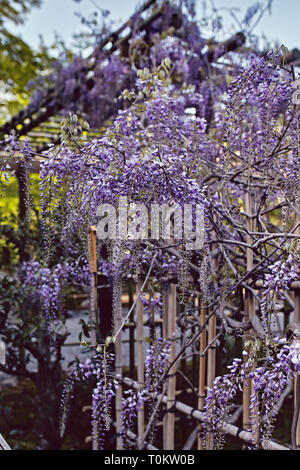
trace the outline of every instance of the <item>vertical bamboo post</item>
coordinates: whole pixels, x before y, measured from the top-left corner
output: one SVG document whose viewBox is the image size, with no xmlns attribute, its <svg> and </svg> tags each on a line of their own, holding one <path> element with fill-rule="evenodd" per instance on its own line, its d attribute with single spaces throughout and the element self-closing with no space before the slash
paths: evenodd
<svg viewBox="0 0 300 470">
<path fill-rule="evenodd" d="M 216 345 L 215 343 L 208 349 L 207 356 L 207 389 L 212 388 L 215 379 L 216 371 Z M 208 321 L 208 345 L 215 339 L 216 335 L 216 316 L 212 315 Z M 212 449 L 213 441 L 213 436 L 210 432 L 207 437 L 207 450 Z"/>
<path fill-rule="evenodd" d="M 175 416 L 173 407 L 175 402 L 176 390 L 176 364 L 173 364 L 169 372 L 167 395 L 166 419 L 165 424 L 166 429 L 164 450 L 174 450 L 175 444 Z M 172 363 L 174 361 L 176 354 L 176 341 L 175 337 L 176 331 L 176 309 L 177 305 L 176 294 L 177 289 L 175 283 L 170 283 L 168 290 L 168 335 L 171 342 L 169 361 Z"/>
<path fill-rule="evenodd" d="M 117 434 L 116 439 L 116 450 L 122 450 L 123 446 L 122 445 L 121 430 L 122 432 L 122 422 L 121 418 L 122 414 L 122 404 L 123 388 L 121 384 L 121 380 L 120 379 L 116 393 L 116 399 L 115 403 L 116 415 L 116 430 Z M 115 349 L 115 368 L 117 377 L 122 378 L 122 332 L 120 332 L 116 338 Z"/>
<path fill-rule="evenodd" d="M 97 342 L 97 323 L 98 325 L 97 316 L 97 260 L 96 237 L 96 226 L 90 226 L 89 231 L 89 264 L 90 272 L 92 275 L 91 279 L 90 298 L 90 328 L 91 346 L 95 353 Z M 98 441 L 95 439 L 93 439 L 92 444 L 92 450 L 99 450 Z M 94 426 L 93 433 L 94 437 L 98 434 L 97 429 L 98 429 L 98 425 L 95 421 L 93 425 Z"/>
<path fill-rule="evenodd" d="M 116 450 L 122 450 L 122 439 L 121 435 L 122 427 L 122 404 L 123 388 L 121 384 L 121 380 L 119 380 L 118 387 L 116 391 L 115 405 L 116 415 Z M 115 342 L 115 366 L 116 376 L 121 379 L 123 374 L 122 355 L 122 329 L 117 336 Z M 119 314 L 123 313 L 122 312 L 122 287 L 119 293 L 119 286 L 115 286 L 117 291 L 114 295 L 114 301 L 119 303 L 116 305 L 115 303 L 114 307 Z M 115 330 L 118 330 L 122 322 L 122 318 L 115 318 Z"/>
<path fill-rule="evenodd" d="M 206 367 L 206 355 L 202 356 L 201 355 L 205 349 L 207 344 L 206 337 L 206 330 L 205 326 L 206 318 L 206 309 L 200 304 L 201 307 L 200 312 L 200 327 L 203 328 L 200 334 L 200 348 L 199 371 L 198 394 L 198 408 L 200 411 L 203 409 L 205 396 L 205 389 Z M 203 444 L 202 439 L 198 435 L 197 448 L 199 450 L 203 450 Z M 196 298 L 196 305 L 198 305 L 198 298 Z M 202 428 L 199 426 L 199 430 Z"/>
<path fill-rule="evenodd" d="M 208 349 L 207 356 L 207 389 L 212 388 L 215 379 L 216 371 L 216 342 Z M 208 345 L 215 339 L 216 335 L 216 315 L 212 315 L 208 321 Z M 212 259 L 212 264 L 213 270 L 216 274 L 218 271 L 218 257 Z M 216 280 L 215 285 L 216 287 Z"/>
<path fill-rule="evenodd" d="M 192 383 L 197 383 L 198 377 L 197 370 L 198 362 L 198 358 L 195 353 L 192 356 L 192 368 L 190 376 L 190 379 Z M 197 326 L 195 324 L 191 329 L 191 336 L 193 336 L 196 334 L 197 330 Z"/>
<path fill-rule="evenodd" d="M 300 322 L 300 290 L 296 290 L 294 296 L 294 322 Z M 300 446 L 300 417 L 299 417 L 297 425 L 296 436 L 296 447 Z M 300 380 L 300 376 L 298 375 L 295 380 L 294 385 L 294 404 L 296 404 L 296 389 L 297 381 L 299 381 Z M 296 211 L 295 222 L 296 224 L 300 223 L 300 215 Z M 300 226 L 295 229 L 295 234 L 299 235 L 300 233 Z M 298 204 L 296 209 L 300 209 L 300 204 Z"/>
<path fill-rule="evenodd" d="M 208 320 L 207 345 L 212 345 L 208 348 L 207 355 L 207 390 L 213 387 L 214 382 L 216 374 L 216 342 L 214 341 L 216 337 L 216 315 L 214 314 L 210 316 L 207 310 Z M 207 450 L 212 449 L 213 443 L 213 434 L 209 432 L 206 441 L 206 446 Z M 212 264 L 212 271 L 217 274 L 218 270 L 218 259 L 216 258 L 211 260 Z M 217 280 L 215 280 L 214 285 L 217 286 Z"/>
<path fill-rule="evenodd" d="M 122 433 L 122 399 L 123 395 L 122 378 L 123 374 L 122 335 L 123 334 L 122 329 L 123 316 L 122 305 L 122 277 L 120 271 L 120 259 L 122 255 L 122 251 L 123 247 L 121 242 L 117 241 L 113 248 L 113 258 L 115 265 L 115 273 L 113 281 L 113 316 L 114 326 L 113 333 L 115 341 L 115 372 L 119 383 L 116 391 L 115 402 L 116 428 L 116 450 L 123 450 Z"/>
<path fill-rule="evenodd" d="M 300 290 L 296 290 L 294 297 L 294 322 L 300 322 Z M 298 187 L 296 202 L 296 206 L 297 210 L 295 214 L 295 220 L 296 224 L 300 223 L 300 217 L 299 213 L 300 207 L 300 192 Z M 300 446 L 300 415 L 299 417 L 296 430 L 296 447 Z M 296 407 L 296 399 L 297 383 L 300 379 L 300 375 L 299 373 L 294 382 L 294 407 Z M 291 69 L 293 80 L 295 80 L 295 72 L 294 67 L 292 64 Z M 299 124 L 298 127 L 298 159 L 300 150 L 299 145 Z M 300 235 L 300 226 L 295 229 L 295 234 Z M 299 248 L 299 239 L 298 244 L 297 248 Z M 293 108 L 296 108 L 295 104 Z M 298 172 L 299 175 L 299 169 Z"/>
<path fill-rule="evenodd" d="M 250 424 L 250 404 L 251 388 L 249 380 L 250 379 L 246 377 L 243 387 L 243 429 L 245 430 L 249 430 Z M 247 335 L 244 335 L 244 348 L 246 351 L 245 343 L 246 345 L 247 339 Z M 249 299 L 245 299 L 245 309 L 247 312 L 247 300 Z M 244 357 L 244 362 L 248 361 L 247 360 L 247 356 Z"/>
<path fill-rule="evenodd" d="M 163 307 L 162 322 L 162 335 L 164 339 L 168 339 L 169 335 L 168 320 L 168 286 L 166 282 L 164 282 L 162 288 L 162 303 Z M 166 443 L 166 430 L 167 414 L 165 414 L 163 418 L 163 449 L 165 449 Z M 166 393 L 167 389 L 167 384 L 166 382 L 163 386 L 163 393 Z"/>
<path fill-rule="evenodd" d="M 208 349 L 207 358 L 207 388 L 212 388 L 213 386 L 214 381 L 216 372 L 216 345 L 214 344 Z M 209 344 L 215 339 L 216 335 L 216 316 L 212 315 L 209 320 L 208 323 L 208 344 Z"/>
<path fill-rule="evenodd" d="M 129 362 L 130 366 L 129 373 L 130 371 L 130 376 L 133 380 L 135 377 L 135 328 L 134 326 L 129 328 Z M 133 302 L 134 302 L 133 295 L 133 287 L 131 282 L 130 281 L 128 290 L 129 294 L 129 309 Z M 129 319 L 130 324 L 134 325 L 134 311 L 132 311 L 132 312 Z"/>
<path fill-rule="evenodd" d="M 248 430 L 250 427 L 250 399 L 252 391 L 252 384 L 248 376 L 245 379 L 243 390 L 243 429 Z M 253 216 L 255 210 L 253 197 L 249 191 L 247 191 L 245 197 L 245 206 L 246 212 L 250 217 L 247 218 L 246 225 L 248 232 L 254 231 L 255 227 L 255 222 Z M 250 292 L 246 292 L 245 305 L 245 310 L 247 318 L 250 319 L 255 315 L 255 300 L 253 296 Z M 246 267 L 248 272 L 252 270 L 254 265 L 253 262 L 253 249 L 246 247 Z M 253 335 L 253 331 L 250 329 L 250 335 L 244 335 L 244 347 L 247 352 L 247 341 Z M 247 244 L 252 244 L 252 238 L 248 233 L 246 238 Z M 244 356 L 244 361 L 247 361 L 248 356 Z"/>
<path fill-rule="evenodd" d="M 95 349 L 97 342 L 97 329 L 98 325 L 97 306 L 97 259 L 96 236 L 96 227 L 92 225 L 89 229 L 89 263 L 90 271 L 92 275 L 91 279 L 90 300 L 90 314 L 91 336 L 91 346 Z"/>
<path fill-rule="evenodd" d="M 181 369 L 184 375 L 187 375 L 187 363 L 186 354 L 183 354 L 182 358 L 181 356 L 180 365 Z M 181 327 L 181 349 L 185 345 L 187 340 L 185 328 L 185 324 L 184 323 Z M 178 306 L 178 311 L 180 312 L 181 305 Z"/>
<path fill-rule="evenodd" d="M 295 292 L 294 299 L 294 303 L 295 307 L 294 312 L 294 322 L 300 322 L 300 290 L 296 290 Z M 297 449 L 300 445 L 300 417 L 299 417 L 297 425 L 296 434 L 296 443 Z M 298 374 L 294 382 L 294 406 L 296 406 L 296 391 L 297 383 L 300 379 L 300 375 Z"/>
<path fill-rule="evenodd" d="M 137 301 L 136 308 L 136 316 L 137 328 L 136 332 L 137 350 L 137 378 L 140 388 L 143 388 L 144 384 L 144 311 L 142 302 L 139 296 Z M 138 424 L 137 445 L 139 451 L 143 448 L 144 422 L 144 408 L 145 407 L 141 406 L 138 411 Z M 142 282 L 138 282 L 136 289 L 136 294 L 137 296 L 142 286 Z"/>
</svg>

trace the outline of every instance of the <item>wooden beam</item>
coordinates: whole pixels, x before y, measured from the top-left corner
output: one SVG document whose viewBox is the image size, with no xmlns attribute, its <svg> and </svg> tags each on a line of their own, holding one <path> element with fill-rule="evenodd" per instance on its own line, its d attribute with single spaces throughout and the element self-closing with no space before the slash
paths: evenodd
<svg viewBox="0 0 300 470">
<path fill-rule="evenodd" d="M 139 296 L 137 300 L 136 307 L 136 317 L 137 327 L 136 331 L 137 351 L 137 379 L 141 389 L 144 387 L 144 328 L 144 310 L 142 302 L 140 296 Z M 138 410 L 138 425 L 137 446 L 138 450 L 142 450 L 143 446 L 143 438 L 145 429 L 144 420 L 144 406 L 140 406 Z M 143 284 L 139 281 L 136 288 L 136 293 L 137 297 L 142 285 Z"/>
<path fill-rule="evenodd" d="M 166 419 L 165 424 L 166 430 L 164 450 L 174 450 L 175 446 L 175 416 L 173 408 L 176 396 L 176 362 L 171 368 L 169 372 L 169 376 L 167 384 L 167 396 Z M 176 345 L 175 341 L 176 327 L 176 308 L 177 310 L 176 284 L 170 283 L 168 290 L 168 335 L 171 342 L 169 361 L 173 362 L 176 355 Z M 168 410 L 173 410 L 169 412 Z"/>
<path fill-rule="evenodd" d="M 97 312 L 97 258 L 96 235 L 96 227 L 92 225 L 89 229 L 89 262 L 90 272 L 92 276 L 91 278 L 90 299 L 90 314 L 91 336 L 91 344 L 95 349 L 97 342 L 98 317 Z"/>
<path fill-rule="evenodd" d="M 248 430 L 250 429 L 250 399 L 253 389 L 253 385 L 251 379 L 246 376 L 244 381 L 243 394 L 243 429 Z M 245 212 L 251 216 L 247 217 L 246 226 L 248 232 L 255 232 L 255 219 L 251 217 L 255 210 L 255 204 L 253 195 L 248 191 L 245 195 Z M 256 308 L 255 307 L 255 299 L 251 292 L 247 291 L 246 294 L 245 303 L 246 319 L 250 320 L 254 317 Z M 253 269 L 254 263 L 254 254 L 252 248 L 247 248 L 246 253 L 247 271 L 249 272 Z M 254 337 L 254 331 L 251 330 L 244 335 L 244 350 L 249 353 L 248 340 L 255 338 Z M 246 240 L 247 244 L 251 245 L 253 240 L 250 235 L 247 234 Z M 248 354 L 244 358 L 244 362 L 248 361 Z M 258 434 L 255 434 L 255 439 L 258 439 Z M 253 427 L 251 431 L 254 431 Z"/>
<path fill-rule="evenodd" d="M 204 327 L 201 332 L 200 337 L 200 348 L 199 371 L 198 394 L 198 410 L 202 411 L 204 404 L 206 389 L 205 384 L 206 380 L 206 365 L 207 355 L 201 355 L 205 349 L 207 345 L 207 339 L 206 328 Z M 206 309 L 202 308 L 200 311 L 200 327 L 204 326 L 206 322 Z M 202 450 L 204 448 L 202 439 L 198 435 L 197 448 L 198 450 Z M 202 428 L 199 426 L 198 431 Z M 198 301 L 195 305 L 197 306 Z"/>
</svg>

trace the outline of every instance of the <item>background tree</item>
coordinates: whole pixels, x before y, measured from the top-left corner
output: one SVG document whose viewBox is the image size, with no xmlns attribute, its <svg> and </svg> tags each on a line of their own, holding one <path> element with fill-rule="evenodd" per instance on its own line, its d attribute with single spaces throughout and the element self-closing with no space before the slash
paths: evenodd
<svg viewBox="0 0 300 470">
<path fill-rule="evenodd" d="M 2 96 L 0 112 L 0 123 L 5 121 L 9 116 L 14 114 L 28 103 L 31 93 L 27 88 L 28 82 L 36 77 L 49 66 L 50 60 L 49 51 L 42 41 L 37 52 L 31 47 L 19 36 L 11 32 L 10 28 L 24 23 L 28 14 L 32 8 L 36 8 L 41 6 L 42 0 L 1 0 L 0 5 L 0 92 Z"/>
</svg>

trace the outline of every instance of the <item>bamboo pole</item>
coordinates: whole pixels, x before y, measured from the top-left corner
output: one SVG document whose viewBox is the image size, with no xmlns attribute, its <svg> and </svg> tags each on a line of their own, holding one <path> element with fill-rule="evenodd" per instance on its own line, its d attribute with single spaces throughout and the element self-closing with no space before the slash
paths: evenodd
<svg viewBox="0 0 300 470">
<path fill-rule="evenodd" d="M 137 350 L 137 379 L 141 389 L 144 385 L 144 311 L 142 302 L 140 297 L 139 297 L 136 304 L 136 316 L 137 328 L 136 332 Z M 142 405 L 138 410 L 138 424 L 137 445 L 139 451 L 143 448 L 143 437 L 145 429 L 144 420 L 144 408 Z M 136 291 L 137 295 L 141 288 L 143 283 L 138 282 L 136 287 Z"/>
<path fill-rule="evenodd" d="M 168 324 L 168 287 L 166 283 L 163 284 L 162 293 L 162 307 L 163 305 L 162 312 L 162 335 L 164 339 L 168 339 L 169 336 L 168 331 L 169 331 Z M 167 414 L 165 414 L 163 418 L 163 447 L 165 450 L 166 440 L 166 430 Z M 166 382 L 163 386 L 163 392 L 166 393 L 167 389 L 167 384 Z"/>
<path fill-rule="evenodd" d="M 123 368 L 122 345 L 122 326 L 123 322 L 122 299 L 122 278 L 119 272 L 117 272 L 113 281 L 113 310 L 114 326 L 113 333 L 115 340 L 115 369 L 116 375 L 119 379 L 120 383 L 116 391 L 115 401 L 116 431 L 116 450 L 123 450 L 122 435 L 122 401 L 123 393 L 122 382 Z M 122 250 L 122 246 L 117 242 L 113 249 L 113 258 L 117 267 L 116 270 L 118 271 L 120 259 L 120 250 Z"/>
<path fill-rule="evenodd" d="M 247 298 L 247 312 L 250 319 L 255 315 L 255 300 L 251 294 Z M 254 257 L 252 248 L 246 248 L 246 255 L 247 271 L 252 271 L 254 264 L 254 260 L 253 262 Z M 254 202 L 253 197 L 248 191 L 246 194 L 246 212 L 250 214 L 254 213 Z M 255 231 L 255 219 L 251 217 L 247 219 L 246 225 L 249 232 Z M 250 235 L 247 234 L 247 243 L 251 245 L 253 241 Z"/>
<path fill-rule="evenodd" d="M 89 266 L 91 274 L 90 303 L 90 336 L 91 340 L 90 342 L 91 346 L 94 351 L 96 350 L 97 340 L 97 327 L 98 323 L 97 318 L 97 260 L 96 237 L 96 227 L 92 225 L 89 229 Z M 99 450 L 98 440 L 93 438 L 92 445 L 92 450 Z M 93 422 L 93 436 L 98 436 L 98 426 L 97 422 Z"/>
<path fill-rule="evenodd" d="M 197 383 L 198 377 L 197 368 L 198 370 L 198 358 L 196 354 L 193 354 L 192 357 L 192 368 L 190 376 L 190 379 L 192 383 Z M 189 330 L 191 331 L 191 335 L 192 337 L 196 334 L 197 328 L 197 326 L 195 325 Z"/>
<path fill-rule="evenodd" d="M 241 429 L 234 425 L 229 423 L 223 422 L 220 428 L 224 433 L 232 436 L 237 437 L 247 443 L 253 443 L 253 434 Z M 190 406 L 179 401 L 175 401 L 174 408 L 180 412 L 200 422 L 206 419 L 206 415 L 199 410 L 194 409 Z M 290 450 L 289 448 L 268 439 L 267 439 L 262 442 L 262 448 L 266 450 Z M 127 386 L 132 387 L 137 390 L 138 387 L 138 383 L 129 378 L 125 377 L 124 376 L 123 381 Z M 163 404 L 166 404 L 167 400 L 167 397 L 159 395 L 154 396 L 158 402 L 160 399 Z"/>
<path fill-rule="evenodd" d="M 127 431 L 126 429 L 126 433 L 130 440 L 135 441 L 137 440 L 137 436 L 133 432 L 128 429 Z M 146 450 L 152 450 L 156 451 L 160 450 L 151 444 L 146 442 L 145 441 L 144 446 Z M 116 426 L 116 423 L 114 422 L 111 423 L 113 424 L 111 425 Z M 1 451 L 1 447 L 0 449 Z"/>
<path fill-rule="evenodd" d="M 164 450 L 174 450 L 175 444 L 175 416 L 173 406 L 174 408 L 176 393 L 176 364 L 173 364 L 170 370 L 167 385 L 167 396 L 166 419 L 165 424 L 166 432 Z M 175 360 L 176 352 L 176 341 L 175 337 L 176 331 L 176 309 L 177 305 L 176 292 L 177 291 L 176 284 L 170 283 L 168 290 L 168 333 L 171 343 L 169 361 L 172 362 Z"/>
<path fill-rule="evenodd" d="M 300 291 L 298 294 L 296 291 L 295 298 L 295 310 L 294 321 L 300 321 Z M 300 417 L 299 415 L 296 431 L 296 444 L 297 448 L 300 447 Z M 300 379 L 300 375 L 298 374 L 294 382 L 294 405 L 296 408 L 296 394 L 297 384 Z M 297 311 L 297 316 L 296 314 Z"/>
<path fill-rule="evenodd" d="M 296 289 L 295 291 L 294 298 L 294 322 L 300 322 L 300 289 Z M 299 417 L 297 425 L 296 434 L 296 447 L 300 446 L 300 417 Z M 298 375 L 295 380 L 294 383 L 294 406 L 296 406 L 296 395 L 297 381 L 299 381 L 300 380 L 300 376 Z M 296 225 L 300 223 L 300 215 L 296 212 L 295 221 Z M 300 234 L 300 226 L 295 229 L 295 234 Z M 300 207 L 298 204 L 298 208 L 300 209 Z"/>
<path fill-rule="evenodd" d="M 89 230 L 89 263 L 90 271 L 92 275 L 91 279 L 90 300 L 90 312 L 91 342 L 91 346 L 95 349 L 97 342 L 97 330 L 98 326 L 97 303 L 97 260 L 96 237 L 96 226 L 91 226 Z"/>
<path fill-rule="evenodd" d="M 212 388 L 215 379 L 216 371 L 216 344 L 215 343 L 208 349 L 207 356 L 207 389 Z M 212 315 L 208 322 L 208 345 L 215 340 L 216 334 L 216 316 Z M 206 446 L 207 450 L 211 450 L 213 443 L 213 437 L 212 433 L 208 433 Z"/>
<path fill-rule="evenodd" d="M 250 398 L 252 393 L 253 387 L 252 381 L 246 375 L 243 390 L 243 429 L 249 430 L 250 426 Z M 252 194 L 248 191 L 245 196 L 245 205 L 246 213 L 251 216 L 247 218 L 246 225 L 248 232 L 252 232 L 255 231 L 255 219 L 251 217 L 255 210 L 254 200 Z M 252 294 L 247 291 L 244 305 L 245 305 L 246 318 L 251 319 L 255 314 L 255 300 Z M 253 250 L 250 248 L 246 248 L 246 267 L 248 272 L 252 270 L 254 265 L 254 261 Z M 247 344 L 248 340 L 252 339 L 254 334 L 252 329 L 249 333 L 244 335 L 244 348 L 247 353 L 248 348 Z M 247 244 L 251 245 L 253 241 L 248 233 L 246 237 Z M 244 356 L 245 363 L 248 359 L 248 355 Z M 257 433 L 254 438 L 258 438 Z"/>
<path fill-rule="evenodd" d="M 250 406 L 251 386 L 248 378 L 246 377 L 244 382 L 243 391 L 243 429 L 249 430 L 250 425 Z M 244 304 L 246 316 L 249 318 L 253 310 L 253 304 L 250 295 L 247 291 Z M 253 268 L 253 251 L 247 247 L 246 254 L 247 272 Z M 252 203 L 252 199 L 248 191 L 245 196 L 245 209 L 248 214 L 252 215 L 252 211 L 253 207 Z M 252 218 L 248 218 L 246 222 L 246 226 L 248 231 L 252 231 Z M 247 350 L 247 340 L 249 339 L 249 335 L 245 334 L 244 337 L 244 349 Z M 250 236 L 247 233 L 246 242 L 251 244 L 252 241 Z M 248 360 L 248 356 L 244 356 L 244 362 Z"/>
<path fill-rule="evenodd" d="M 216 371 L 216 344 L 215 343 L 208 349 L 207 358 L 207 389 L 212 388 L 215 379 Z M 216 334 L 216 316 L 212 315 L 208 321 L 208 345 L 215 340 Z M 216 273 L 218 272 L 218 257 L 211 259 L 211 267 L 213 272 Z M 215 279 L 214 284 L 217 288 L 217 282 Z"/>
<path fill-rule="evenodd" d="M 129 330 L 129 356 L 130 372 L 130 376 L 133 378 L 135 375 L 135 330 L 134 315 L 134 311 L 132 311 L 128 323 L 124 325 L 124 328 L 128 328 Z M 133 305 L 134 300 L 133 299 L 133 287 L 131 282 L 130 281 L 129 288 L 129 306 Z"/>
<path fill-rule="evenodd" d="M 121 381 L 116 391 L 115 407 L 116 413 L 116 429 L 117 433 L 116 440 L 116 450 L 122 450 L 123 448 L 121 435 L 122 427 L 122 402 L 123 390 L 122 386 Z M 120 287 L 121 280 L 115 280 L 116 284 L 113 288 L 117 291 L 114 294 L 114 308 L 117 313 L 115 320 L 115 326 L 114 324 L 115 331 L 118 331 L 122 321 L 122 317 L 119 316 L 122 314 L 122 287 Z M 121 379 L 123 374 L 122 353 L 122 330 L 120 330 L 116 337 L 115 344 L 115 366 L 116 376 Z"/>
<path fill-rule="evenodd" d="M 122 445 L 121 433 L 122 429 L 122 419 L 121 421 L 122 413 L 122 404 L 123 388 L 120 382 L 116 391 L 116 400 L 115 404 L 116 416 L 116 429 L 117 433 L 116 440 L 116 450 L 122 450 L 123 446 Z M 118 378 L 122 378 L 122 330 L 118 335 L 116 339 L 115 348 L 115 368 L 116 374 Z"/>
<path fill-rule="evenodd" d="M 214 343 L 208 350 L 207 357 L 207 388 L 212 388 L 213 386 L 214 381 L 216 372 L 216 347 Z M 212 342 L 215 339 L 216 335 L 216 316 L 212 315 L 209 320 L 208 323 L 208 344 Z"/>
<path fill-rule="evenodd" d="M 206 355 L 201 355 L 205 349 L 207 344 L 206 335 L 206 329 L 205 326 L 202 330 L 200 336 L 200 348 L 199 371 L 198 394 L 198 408 L 201 412 L 204 406 L 205 392 L 206 365 Z M 206 321 L 206 309 L 202 308 L 200 310 L 200 327 L 204 326 Z M 203 450 L 203 441 L 198 434 L 197 449 L 199 450 Z M 198 298 L 196 298 L 196 306 L 198 303 Z M 202 428 L 199 426 L 198 431 Z"/>
<path fill-rule="evenodd" d="M 213 315 L 209 317 L 208 323 L 207 342 L 209 346 L 207 354 L 207 390 L 213 387 L 214 382 L 216 374 L 216 345 L 215 341 L 216 335 L 216 317 L 214 313 Z M 214 285 L 217 289 L 217 278 L 216 274 L 218 271 L 218 259 L 216 256 L 214 259 L 210 256 L 211 264 L 211 269 L 215 276 Z M 213 445 L 213 433 L 208 433 L 206 441 L 206 449 L 211 449 Z"/>
</svg>

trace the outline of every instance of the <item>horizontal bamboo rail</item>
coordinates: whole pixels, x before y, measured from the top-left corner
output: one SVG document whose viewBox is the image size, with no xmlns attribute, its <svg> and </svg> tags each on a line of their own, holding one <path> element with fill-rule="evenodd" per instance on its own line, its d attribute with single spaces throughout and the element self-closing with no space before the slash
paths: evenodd
<svg viewBox="0 0 300 470">
<path fill-rule="evenodd" d="M 242 440 L 247 443 L 252 444 L 253 436 L 250 432 L 243 430 L 232 424 L 224 423 L 221 428 L 224 433 L 238 438 Z M 197 421 L 201 422 L 204 421 L 204 415 L 200 410 L 195 409 L 190 406 L 176 400 L 173 405 L 175 409 L 184 414 L 191 417 Z M 290 450 L 289 448 L 279 444 L 271 440 L 265 440 L 262 444 L 263 450 Z M 135 389 L 140 388 L 137 382 L 124 376 L 121 380 L 124 384 Z M 167 397 L 165 396 L 161 397 L 161 395 L 156 397 L 157 401 L 161 400 L 162 404 L 167 404 Z"/>
<path fill-rule="evenodd" d="M 147 450 L 155 450 L 155 451 L 159 450 L 158 448 L 147 442 L 144 442 L 144 448 Z M 133 431 L 127 430 L 126 433 L 129 438 L 133 441 L 137 441 L 137 435 L 132 432 Z M 116 427 L 116 422 L 112 422 L 112 425 Z"/>
</svg>

